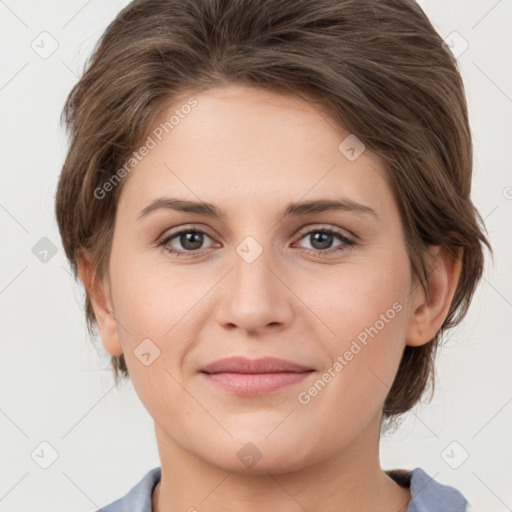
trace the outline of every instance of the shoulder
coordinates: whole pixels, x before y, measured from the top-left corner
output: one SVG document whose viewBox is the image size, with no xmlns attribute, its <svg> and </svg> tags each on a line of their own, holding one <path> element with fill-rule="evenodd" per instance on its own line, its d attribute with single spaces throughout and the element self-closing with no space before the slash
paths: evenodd
<svg viewBox="0 0 512 512">
<path fill-rule="evenodd" d="M 156 467 L 151 470 L 135 485 L 131 489 L 126 495 L 121 498 L 98 510 L 97 512 L 152 512 L 152 507 L 151 498 L 153 489 L 159 481 L 161 476 L 161 467 Z"/>
<path fill-rule="evenodd" d="M 400 485 L 404 487 L 410 487 L 412 497 L 406 512 L 468 512 L 469 503 L 461 493 L 453 487 L 438 482 L 421 468 L 417 468 L 411 471 L 403 470 L 390 470 L 385 472 Z"/>
</svg>

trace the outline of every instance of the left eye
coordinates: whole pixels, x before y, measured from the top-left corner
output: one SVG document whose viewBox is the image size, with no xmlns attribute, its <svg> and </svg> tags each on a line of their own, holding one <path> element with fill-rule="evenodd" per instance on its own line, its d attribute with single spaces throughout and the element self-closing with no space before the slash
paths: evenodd
<svg viewBox="0 0 512 512">
<path fill-rule="evenodd" d="M 306 240 L 309 238 L 311 247 L 307 247 L 305 248 L 317 253 L 321 252 L 325 253 L 333 251 L 342 250 L 349 246 L 354 244 L 354 241 L 350 239 L 341 233 L 330 229 L 317 229 L 304 234 L 299 240 Z M 335 239 L 338 239 L 340 243 L 332 248 L 332 245 Z"/>
</svg>

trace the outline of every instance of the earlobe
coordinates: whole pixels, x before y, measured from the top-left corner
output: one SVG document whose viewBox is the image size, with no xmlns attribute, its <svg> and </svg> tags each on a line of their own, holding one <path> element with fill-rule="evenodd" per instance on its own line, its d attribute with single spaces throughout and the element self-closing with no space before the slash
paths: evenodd
<svg viewBox="0 0 512 512">
<path fill-rule="evenodd" d="M 419 346 L 427 343 L 433 339 L 442 326 L 448 314 L 457 286 L 460 275 L 462 256 L 462 248 L 451 248 L 432 245 L 429 249 L 428 262 L 428 290 L 417 284 L 412 293 L 411 312 L 406 338 L 406 344 L 410 346 Z"/>
<path fill-rule="evenodd" d="M 103 285 L 96 277 L 93 266 L 92 258 L 88 252 L 81 251 L 77 258 L 77 268 L 80 279 L 90 299 L 98 326 L 102 343 L 106 351 L 112 355 L 121 355 L 123 352 L 118 333 L 117 323 L 113 313 L 108 292 Z"/>
</svg>

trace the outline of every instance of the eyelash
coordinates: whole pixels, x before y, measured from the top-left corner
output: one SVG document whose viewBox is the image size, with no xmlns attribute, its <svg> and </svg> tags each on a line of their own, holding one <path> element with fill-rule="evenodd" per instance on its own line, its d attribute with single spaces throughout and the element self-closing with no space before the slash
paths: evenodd
<svg viewBox="0 0 512 512">
<path fill-rule="evenodd" d="M 322 233 L 332 235 L 338 239 L 342 243 L 336 247 L 324 250 L 304 248 L 306 251 L 317 256 L 322 256 L 328 254 L 345 251 L 348 248 L 355 245 L 356 243 L 354 239 L 349 238 L 340 232 L 331 228 L 324 228 L 320 229 L 314 229 L 301 234 L 299 241 L 314 233 Z M 186 228 L 170 234 L 161 240 L 158 245 L 163 247 L 169 253 L 173 254 L 177 257 L 184 256 L 202 255 L 206 250 L 184 251 L 178 251 L 169 247 L 169 242 L 183 234 L 190 233 L 203 234 L 211 238 L 206 232 L 198 229 Z"/>
</svg>

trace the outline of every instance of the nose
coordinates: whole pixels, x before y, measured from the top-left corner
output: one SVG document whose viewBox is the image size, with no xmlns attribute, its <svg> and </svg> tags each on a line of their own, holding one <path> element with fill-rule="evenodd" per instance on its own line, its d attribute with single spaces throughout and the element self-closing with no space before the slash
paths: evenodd
<svg viewBox="0 0 512 512">
<path fill-rule="evenodd" d="M 224 327 L 232 330 L 237 328 L 251 334 L 259 334 L 269 331 L 275 332 L 285 328 L 291 323 L 293 316 L 293 294 L 286 282 L 288 273 L 284 272 L 281 265 L 276 263 L 275 258 L 271 258 L 271 249 L 264 249 L 258 257 L 252 261 L 245 256 L 243 252 L 235 253 L 233 259 L 233 267 L 221 284 L 220 295 L 217 311 L 217 320 Z"/>
</svg>

